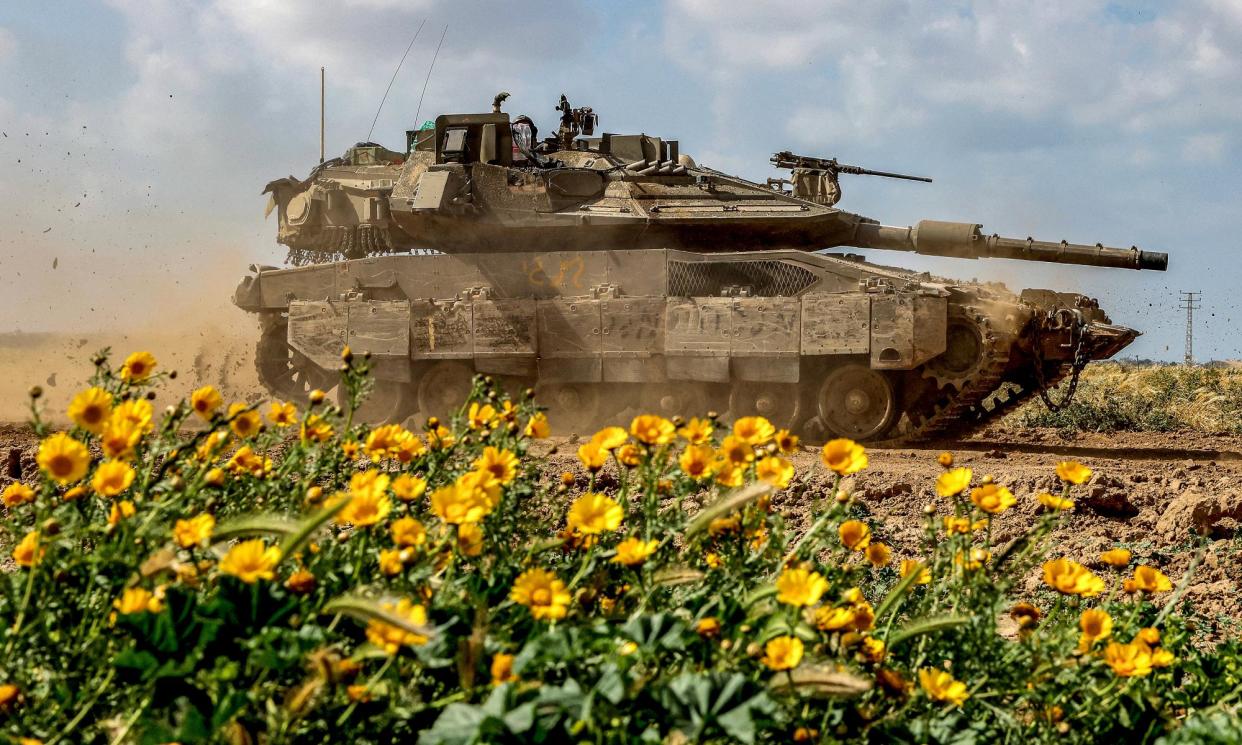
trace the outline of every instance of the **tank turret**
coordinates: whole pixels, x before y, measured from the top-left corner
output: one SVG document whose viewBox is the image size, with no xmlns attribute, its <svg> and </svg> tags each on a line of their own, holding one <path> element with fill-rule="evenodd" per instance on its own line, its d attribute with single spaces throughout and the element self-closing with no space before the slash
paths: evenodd
<svg viewBox="0 0 1242 745">
<path fill-rule="evenodd" d="M 862 247 L 966 259 L 997 258 L 1133 269 L 1166 269 L 1165 253 L 985 235 L 978 224 L 923 220 L 913 227 L 891 227 L 839 208 L 842 174 L 930 180 L 781 151 L 771 161 L 791 174 L 760 183 L 702 166 L 681 150 L 679 142 L 652 135 L 600 132 L 597 112 L 560 98 L 554 135 L 541 140 L 531 117 L 510 118 L 499 95 L 489 113 L 439 115 L 430 128 L 408 132 L 403 152 L 366 142 L 315 168 L 307 178 L 274 180 L 267 188 L 293 268 L 254 267 L 235 292 L 234 303 L 258 316 L 262 330 L 256 360 L 260 379 L 276 394 L 293 400 L 334 384 L 341 346 L 370 353 L 377 381 L 363 419 L 386 422 L 446 413 L 465 396 L 474 373 L 486 373 L 517 387 L 534 386 L 561 428 L 587 427 L 632 409 L 694 416 L 716 408 L 736 417 L 757 414 L 811 437 L 919 439 L 957 434 L 992 420 L 1033 395 L 1060 406 L 1049 391 L 1091 361 L 1119 353 L 1139 332 L 1113 323 L 1095 300 L 1073 293 L 956 281 L 874 264 L 824 249 Z"/>
</svg>

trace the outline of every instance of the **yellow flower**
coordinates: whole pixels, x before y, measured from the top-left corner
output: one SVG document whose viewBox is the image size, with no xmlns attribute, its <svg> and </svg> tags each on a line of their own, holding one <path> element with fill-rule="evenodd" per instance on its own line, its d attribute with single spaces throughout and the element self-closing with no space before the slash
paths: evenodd
<svg viewBox="0 0 1242 745">
<path fill-rule="evenodd" d="M 596 472 L 603 468 L 607 460 L 609 451 L 592 442 L 588 442 L 578 448 L 577 454 L 584 467 L 592 472 Z"/>
<path fill-rule="evenodd" d="M 68 408 L 68 415 L 77 425 L 94 434 L 100 434 L 111 411 L 113 399 L 112 395 L 99 387 L 91 387 L 76 394 Z"/>
<path fill-rule="evenodd" d="M 733 468 L 744 467 L 755 460 L 754 446 L 742 439 L 731 435 L 724 439 L 718 452 L 719 458 Z"/>
<path fill-rule="evenodd" d="M 841 476 L 851 475 L 865 469 L 869 463 L 864 447 L 849 439 L 839 438 L 830 441 L 823 446 L 821 453 L 821 459 L 824 465 Z"/>
<path fill-rule="evenodd" d="M 452 446 L 456 441 L 455 437 L 450 429 L 441 424 L 434 427 L 429 427 L 427 435 L 429 445 L 434 448 L 439 449 L 446 449 Z"/>
<path fill-rule="evenodd" d="M 1055 496 L 1045 492 L 1041 492 L 1035 496 L 1041 505 L 1051 511 L 1068 511 L 1073 509 L 1075 505 L 1073 500 Z"/>
<path fill-rule="evenodd" d="M 487 515 L 499 504 L 501 487 L 499 482 L 490 473 L 482 471 L 472 471 L 461 475 L 456 481 L 455 486 L 458 491 L 485 505 Z"/>
<path fill-rule="evenodd" d="M 868 545 L 865 551 L 866 558 L 872 565 L 878 568 L 888 565 L 891 560 L 891 549 L 883 543 L 875 542 Z"/>
<path fill-rule="evenodd" d="M 267 416 L 269 421 L 278 427 L 285 428 L 291 426 L 297 422 L 297 409 L 292 403 L 284 402 L 272 402 Z"/>
<path fill-rule="evenodd" d="M 359 527 L 367 527 L 378 523 L 385 519 L 392 509 L 392 503 L 384 491 L 388 478 L 385 474 L 374 480 L 377 484 L 381 479 L 384 485 L 377 488 L 370 486 L 354 488 L 353 481 L 368 474 L 355 474 L 352 480 L 349 501 L 336 516 L 337 523 L 346 523 Z"/>
<path fill-rule="evenodd" d="M 180 519 L 176 521 L 173 530 L 173 536 L 180 547 L 187 548 L 202 545 L 212 536 L 216 522 L 215 518 L 210 513 L 202 513 L 189 519 Z"/>
<path fill-rule="evenodd" d="M 950 703 L 960 707 L 969 696 L 967 686 L 963 683 L 954 679 L 952 675 L 945 671 L 933 668 L 921 668 L 919 672 L 920 687 L 932 700 Z"/>
<path fill-rule="evenodd" d="M 714 552 L 709 552 L 704 555 L 704 563 L 710 568 L 719 568 L 722 564 L 722 560 L 718 553 Z"/>
<path fill-rule="evenodd" d="M 773 439 L 777 444 L 780 451 L 785 454 L 792 454 L 798 452 L 799 448 L 800 438 L 786 429 L 781 429 L 775 434 Z"/>
<path fill-rule="evenodd" d="M 467 416 L 469 428 L 477 430 L 492 427 L 497 415 L 495 408 L 490 404 L 485 404 L 481 405 L 477 402 L 472 402 L 469 408 Z"/>
<path fill-rule="evenodd" d="M 439 488 L 432 493 L 430 501 L 432 510 L 440 519 L 449 524 L 475 523 L 483 519 L 490 511 L 490 507 L 486 502 L 479 499 L 473 491 L 464 492 L 455 485 L 448 485 Z"/>
<path fill-rule="evenodd" d="M 112 504 L 108 519 L 109 526 L 115 526 L 123 519 L 131 518 L 136 512 L 136 508 L 133 502 L 126 500 L 122 500 Z"/>
<path fill-rule="evenodd" d="M 206 385 L 193 391 L 190 399 L 191 407 L 195 414 L 205 421 L 209 421 L 215 412 L 223 403 L 223 399 L 220 393 L 212 385 Z"/>
<path fill-rule="evenodd" d="M 692 444 L 687 446 L 678 459 L 680 469 L 688 476 L 697 481 L 708 478 L 712 475 L 715 452 L 710 446 Z"/>
<path fill-rule="evenodd" d="M 765 444 L 772 439 L 775 434 L 776 430 L 769 420 L 761 416 L 750 416 L 739 418 L 733 425 L 733 435 L 753 446 L 757 446 Z"/>
<path fill-rule="evenodd" d="M 379 569 L 384 575 L 391 576 L 401 573 L 404 567 L 401 557 L 401 549 L 383 549 L 379 551 L 378 563 Z"/>
<path fill-rule="evenodd" d="M 1111 617 L 1105 610 L 1093 608 L 1084 611 L 1080 616 L 1080 628 L 1082 632 L 1078 647 L 1080 651 L 1087 651 L 1094 643 L 1110 636 L 1113 628 L 1113 622 Z"/>
<path fill-rule="evenodd" d="M 510 484 L 516 477 L 519 461 L 516 455 L 508 450 L 504 450 L 491 446 L 487 446 L 481 455 L 473 463 L 473 469 L 489 474 L 502 485 Z"/>
<path fill-rule="evenodd" d="M 718 459 L 712 466 L 716 483 L 726 487 L 732 488 L 741 487 L 745 480 L 746 467 L 734 465 L 725 459 Z"/>
<path fill-rule="evenodd" d="M 984 563 L 990 560 L 991 556 L 991 552 L 982 548 L 973 548 L 966 552 L 959 552 L 954 556 L 954 561 L 968 571 L 974 571 L 980 569 Z"/>
<path fill-rule="evenodd" d="M 527 570 L 517 577 L 511 590 L 510 599 L 514 602 L 528 607 L 535 620 L 557 620 L 565 617 L 571 596 L 564 583 L 551 572 L 538 568 Z"/>
<path fill-rule="evenodd" d="M 543 439 L 550 436 L 550 425 L 546 416 L 543 412 L 538 412 L 531 417 L 526 426 L 525 431 L 526 436 L 537 439 Z"/>
<path fill-rule="evenodd" d="M 778 591 L 777 600 L 782 603 L 798 607 L 813 605 L 817 604 L 829 585 L 826 579 L 818 573 L 804 569 L 794 569 L 786 568 L 777 579 L 776 586 Z"/>
<path fill-rule="evenodd" d="M 113 415 L 106 423 L 101 436 L 100 445 L 105 456 L 115 459 L 128 459 L 133 456 L 135 448 L 141 440 L 143 433 L 142 427 L 128 419 Z"/>
<path fill-rule="evenodd" d="M 1141 565 L 1135 568 L 1133 578 L 1126 582 L 1126 592 L 1137 590 L 1148 593 L 1165 592 L 1172 590 L 1172 584 L 1168 577 L 1157 569 L 1147 565 Z"/>
<path fill-rule="evenodd" d="M 616 501 L 605 495 L 588 492 L 579 497 L 570 508 L 568 515 L 568 528 L 587 535 L 616 530 L 620 525 L 624 516 L 624 510 Z"/>
<path fill-rule="evenodd" d="M 1136 635 L 1136 640 L 1140 640 L 1151 646 L 1159 644 L 1161 637 L 1159 630 L 1153 627 L 1146 627 L 1141 629 Z"/>
<path fill-rule="evenodd" d="M 125 382 L 138 383 L 148 379 L 157 363 L 153 355 L 145 351 L 141 351 L 130 354 L 123 363 L 121 370 L 121 377 Z"/>
<path fill-rule="evenodd" d="M 391 488 L 395 496 L 399 499 L 406 502 L 412 501 L 417 499 L 425 493 L 427 484 L 424 478 L 407 474 L 401 474 L 391 482 Z"/>
<path fill-rule="evenodd" d="M 300 569 L 290 574 L 284 585 L 287 589 L 296 594 L 306 594 L 314 590 L 317 582 L 315 575 L 309 571 L 304 569 Z"/>
<path fill-rule="evenodd" d="M 377 619 L 371 619 L 365 631 L 367 640 L 390 655 L 395 655 L 402 646 L 419 646 L 428 642 L 428 637 Z M 425 627 L 428 621 L 425 608 L 407 598 L 401 598 L 396 604 L 389 602 L 380 604 L 382 609 L 415 627 Z"/>
<path fill-rule="evenodd" d="M 852 606 L 838 607 L 823 606 L 817 609 L 814 614 L 815 626 L 822 631 L 835 631 L 851 627 L 855 621 L 855 612 Z"/>
<path fill-rule="evenodd" d="M 143 434 L 153 430 L 153 408 L 150 402 L 144 398 L 124 400 L 115 407 L 109 417 L 109 421 L 126 422 L 137 427 Z"/>
<path fill-rule="evenodd" d="M 253 539 L 233 545 L 219 563 L 219 570 L 225 574 L 233 576 L 248 584 L 252 584 L 259 580 L 272 580 L 275 576 L 275 568 L 281 559 L 281 550 L 275 546 L 267 547 L 262 539 Z"/>
<path fill-rule="evenodd" d="M 1146 644 L 1140 643 L 1121 644 L 1116 642 L 1110 642 L 1104 650 L 1104 660 L 1112 669 L 1116 675 L 1123 677 L 1141 677 L 1150 674 L 1153 668 L 1151 651 Z"/>
<path fill-rule="evenodd" d="M 35 501 L 35 492 L 28 486 L 20 482 L 13 482 L 6 487 L 0 497 L 6 507 L 11 509 L 21 505 Z"/>
<path fill-rule="evenodd" d="M 1017 623 L 1020 629 L 1027 629 L 1037 624 L 1042 616 L 1041 611 L 1034 605 L 1028 602 L 1019 601 L 1010 609 L 1009 614 Z"/>
<path fill-rule="evenodd" d="M 457 533 L 459 550 L 464 556 L 473 557 L 478 556 L 482 553 L 484 536 L 482 528 L 476 523 L 465 523 L 458 526 Z"/>
<path fill-rule="evenodd" d="M 966 534 L 982 528 L 987 524 L 985 520 L 972 521 L 967 517 L 961 517 L 947 516 L 943 519 L 944 529 L 948 535 L 961 534 Z"/>
<path fill-rule="evenodd" d="M 714 428 L 713 420 L 707 419 L 696 418 L 691 419 L 681 428 L 677 430 L 677 434 L 691 444 L 696 445 L 704 444 L 709 442 L 712 436 Z"/>
<path fill-rule="evenodd" d="M 25 535 L 12 552 L 13 559 L 20 566 L 30 568 L 42 558 L 46 552 L 46 545 L 41 543 L 41 537 L 39 531 L 30 531 Z"/>
<path fill-rule="evenodd" d="M 1077 485 L 1085 483 L 1092 476 L 1092 470 L 1082 464 L 1075 461 L 1062 461 L 1057 464 L 1056 469 L 1056 473 L 1059 479 L 1065 482 Z"/>
<path fill-rule="evenodd" d="M 940 497 L 952 497 L 962 493 L 969 485 L 973 475 L 970 468 L 955 468 L 939 475 L 934 485 L 937 493 Z"/>
<path fill-rule="evenodd" d="M 19 699 L 21 691 L 18 686 L 10 683 L 0 685 L 0 711 L 5 711 Z"/>
<path fill-rule="evenodd" d="M 759 479 L 771 485 L 777 489 L 783 489 L 787 487 L 793 478 L 795 471 L 793 464 L 789 460 L 776 456 L 770 456 L 759 461 L 756 467 L 756 474 Z"/>
<path fill-rule="evenodd" d="M 1105 552 L 1100 555 L 1100 560 L 1104 563 L 1116 567 L 1123 567 L 1129 564 L 1131 560 L 1132 554 L 1130 550 L 1122 548 L 1116 548 Z"/>
<path fill-rule="evenodd" d="M 138 587 L 124 589 L 122 596 L 114 601 L 113 606 L 120 614 L 125 615 L 148 612 L 157 614 L 163 610 L 163 604 L 160 598 L 146 589 Z"/>
<path fill-rule="evenodd" d="M 62 496 L 62 500 L 65 502 L 75 501 L 85 495 L 87 490 L 84 485 L 79 485 L 66 490 Z"/>
<path fill-rule="evenodd" d="M 386 474 L 382 474 L 375 469 L 368 470 L 356 473 L 351 476 L 349 488 L 351 495 L 372 498 L 377 498 L 383 495 L 388 487 L 391 478 Z"/>
<path fill-rule="evenodd" d="M 374 428 L 367 436 L 363 449 L 368 458 L 374 461 L 382 461 L 394 456 L 396 451 L 399 434 L 405 431 L 400 424 L 390 424 Z"/>
<path fill-rule="evenodd" d="M 988 483 L 971 490 L 971 501 L 981 510 L 989 514 L 998 514 L 1005 511 L 1016 503 L 1016 498 L 1008 488 L 992 483 Z"/>
<path fill-rule="evenodd" d="M 303 421 L 300 428 L 300 438 L 304 443 L 312 441 L 317 442 L 325 442 L 333 436 L 334 430 L 332 426 L 324 418 L 317 414 L 309 414 Z"/>
<path fill-rule="evenodd" d="M 227 432 L 223 431 L 214 431 L 205 435 L 196 449 L 195 457 L 200 461 L 204 462 L 208 462 L 214 458 L 219 450 L 227 443 L 229 436 Z"/>
<path fill-rule="evenodd" d="M 341 443 L 340 445 L 342 453 L 348 460 L 353 461 L 357 460 L 360 449 L 360 443 L 354 440 L 348 440 Z"/>
<path fill-rule="evenodd" d="M 406 465 L 425 453 L 427 449 L 422 440 L 412 432 L 403 429 L 397 436 L 395 448 L 391 451 L 398 462 Z"/>
<path fill-rule="evenodd" d="M 859 653 L 861 658 L 869 662 L 876 663 L 882 662 L 886 654 L 886 645 L 882 640 L 869 636 L 864 636 L 861 640 Z"/>
<path fill-rule="evenodd" d="M 909 576 L 912 572 L 919 571 L 919 578 L 913 583 L 917 585 L 925 585 L 930 583 L 931 579 L 931 575 L 930 571 L 926 565 L 916 559 L 904 559 L 900 562 L 899 569 L 899 573 L 902 578 Z"/>
<path fill-rule="evenodd" d="M 639 441 L 650 446 L 664 445 L 673 440 L 675 436 L 675 427 L 671 421 L 656 415 L 641 415 L 632 419 L 630 433 Z"/>
<path fill-rule="evenodd" d="M 248 408 L 248 404 L 241 402 L 230 404 L 227 415 L 230 420 L 229 426 L 236 437 L 244 439 L 254 436 L 258 432 L 262 422 L 260 415 L 257 411 Z"/>
<path fill-rule="evenodd" d="M 618 448 L 614 453 L 616 458 L 622 465 L 628 468 L 632 468 L 638 466 L 641 462 L 643 453 L 641 446 L 631 443 L 627 443 Z"/>
<path fill-rule="evenodd" d="M 615 426 L 610 426 L 602 429 L 595 433 L 590 441 L 604 450 L 611 451 L 625 444 L 628 439 L 628 435 L 623 428 Z"/>
<path fill-rule="evenodd" d="M 871 533 L 869 526 L 859 520 L 849 520 L 842 523 L 839 527 L 839 535 L 842 543 L 851 550 L 862 551 L 866 549 L 870 542 Z"/>
<path fill-rule="evenodd" d="M 1070 559 L 1063 558 L 1046 562 L 1043 566 L 1043 579 L 1046 584 L 1064 594 L 1077 595 L 1085 597 L 1092 597 L 1102 592 L 1106 588 L 1103 581 L 1080 564 Z"/>
<path fill-rule="evenodd" d="M 776 671 L 788 670 L 797 666 L 801 661 L 804 650 L 803 642 L 795 636 L 779 636 L 767 642 L 764 648 L 765 653 L 761 662 L 770 669 Z"/>
<path fill-rule="evenodd" d="M 49 436 L 40 443 L 36 458 L 38 465 L 51 479 L 61 485 L 76 483 L 85 476 L 90 462 L 90 455 L 85 445 L 63 432 Z"/>
<path fill-rule="evenodd" d="M 719 635 L 721 629 L 721 625 L 718 619 L 714 617 L 705 617 L 696 622 L 694 629 L 696 633 L 705 638 L 711 638 Z"/>
<path fill-rule="evenodd" d="M 630 537 L 620 542 L 616 548 L 616 555 L 610 561 L 627 566 L 638 566 L 645 562 L 657 548 L 660 543 L 656 540 L 645 540 L 635 537 Z"/>
<path fill-rule="evenodd" d="M 256 478 L 262 478 L 272 471 L 273 464 L 271 458 L 254 452 L 248 444 L 238 449 L 225 465 L 236 474 L 248 473 Z"/>
<path fill-rule="evenodd" d="M 939 454 L 936 461 L 944 468 L 951 468 L 954 462 L 954 457 L 952 453 L 947 451 Z"/>
<path fill-rule="evenodd" d="M 415 518 L 406 516 L 394 521 L 391 526 L 391 532 L 394 544 L 400 547 L 412 547 L 421 545 L 425 542 L 427 533 L 422 523 Z"/>
<path fill-rule="evenodd" d="M 135 476 L 135 472 L 133 468 L 123 461 L 106 461 L 98 466 L 91 480 L 91 487 L 100 497 L 111 498 L 123 492 L 131 486 Z"/>
<path fill-rule="evenodd" d="M 1152 668 L 1160 668 L 1170 666 L 1177 660 L 1171 653 L 1161 648 L 1157 648 L 1150 651 Z"/>
<path fill-rule="evenodd" d="M 513 672 L 514 654 L 498 653 L 494 656 L 490 667 L 491 681 L 493 686 L 516 681 L 518 678 Z"/>
</svg>

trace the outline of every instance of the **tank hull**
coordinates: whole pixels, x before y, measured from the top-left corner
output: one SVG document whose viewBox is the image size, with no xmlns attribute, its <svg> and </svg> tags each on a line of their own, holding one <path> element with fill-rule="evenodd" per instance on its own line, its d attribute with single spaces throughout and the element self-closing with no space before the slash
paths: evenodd
<svg viewBox="0 0 1242 745">
<path fill-rule="evenodd" d="M 278 270 L 261 269 L 240 283 L 233 301 L 261 319 L 260 375 L 276 395 L 292 399 L 315 387 L 330 387 L 343 345 L 372 356 L 378 381 L 376 399 L 367 417 L 377 422 L 446 414 L 475 372 L 494 375 L 518 387 L 534 386 L 563 427 L 587 427 L 633 409 L 691 416 L 713 409 L 735 416 L 759 414 L 810 437 L 848 436 L 865 440 L 951 435 L 984 422 L 1012 403 L 1071 373 L 1074 364 L 1115 354 L 1138 334 L 1112 324 L 1090 299 L 1045 290 L 1013 294 L 996 285 L 958 283 L 863 262 L 854 257 L 783 250 L 708 253 L 660 248 L 586 251 L 522 251 L 386 256 Z"/>
</svg>

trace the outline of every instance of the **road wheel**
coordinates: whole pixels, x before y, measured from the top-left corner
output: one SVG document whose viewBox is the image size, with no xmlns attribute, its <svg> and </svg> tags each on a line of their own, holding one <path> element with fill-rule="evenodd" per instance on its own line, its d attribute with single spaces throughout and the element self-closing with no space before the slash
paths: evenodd
<svg viewBox="0 0 1242 745">
<path fill-rule="evenodd" d="M 733 420 L 748 416 L 763 416 L 778 428 L 791 428 L 795 426 L 799 407 L 799 392 L 797 384 L 788 384 L 747 381 L 736 381 L 731 388 L 729 403 L 730 415 Z"/>
<path fill-rule="evenodd" d="M 287 323 L 282 319 L 264 330 L 256 347 L 255 360 L 256 369 L 260 382 L 273 396 L 301 405 L 306 403 L 312 390 L 319 389 L 326 391 L 338 384 L 338 375 L 321 369 L 309 359 L 289 347 L 287 341 Z"/>
<path fill-rule="evenodd" d="M 861 441 L 881 438 L 892 428 L 900 413 L 893 384 L 889 376 L 862 364 L 850 363 L 831 370 L 821 385 L 818 406 L 820 419 L 830 437 L 844 437 Z"/>
<path fill-rule="evenodd" d="M 549 423 L 557 433 L 565 433 L 593 428 L 599 424 L 604 402 L 603 392 L 600 384 L 545 383 L 536 387 L 536 403 L 548 408 Z"/>
<path fill-rule="evenodd" d="M 668 418 L 680 415 L 687 420 L 694 417 L 704 418 L 710 408 L 709 394 L 706 385 L 698 383 L 670 383 L 654 383 L 644 386 L 640 399 L 640 407 L 643 413 L 656 414 Z"/>
<path fill-rule="evenodd" d="M 374 426 L 378 425 L 403 422 L 417 411 L 417 399 L 410 383 L 381 379 L 374 379 L 371 391 L 354 412 L 354 421 Z M 344 386 L 340 386 L 337 392 L 338 405 L 346 406 Z"/>
<path fill-rule="evenodd" d="M 470 364 L 455 360 L 443 360 L 423 367 L 421 375 L 416 367 L 415 374 L 417 378 L 417 400 L 418 410 L 425 417 L 435 416 L 447 421 L 463 406 L 473 387 L 474 370 Z"/>
</svg>

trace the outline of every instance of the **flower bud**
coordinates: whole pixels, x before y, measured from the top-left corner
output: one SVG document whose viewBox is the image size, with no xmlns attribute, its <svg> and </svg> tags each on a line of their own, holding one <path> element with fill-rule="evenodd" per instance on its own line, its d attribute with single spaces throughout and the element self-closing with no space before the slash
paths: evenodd
<svg viewBox="0 0 1242 745">
<path fill-rule="evenodd" d="M 41 386 L 36 385 L 29 388 L 29 395 L 31 399 L 36 399 L 40 398 L 43 394 L 43 390 Z"/>
<path fill-rule="evenodd" d="M 352 351 L 348 345 L 343 347 L 343 348 L 340 354 L 342 360 L 347 366 L 353 359 L 353 355 Z"/>
<path fill-rule="evenodd" d="M 313 405 L 321 404 L 324 400 L 326 395 L 324 391 L 320 389 L 313 389 L 309 395 L 309 402 Z"/>
<path fill-rule="evenodd" d="M 168 373 L 168 376 L 170 380 L 174 380 L 177 378 L 178 374 L 176 370 L 173 370 Z"/>
<path fill-rule="evenodd" d="M 42 529 L 41 529 L 43 533 L 49 536 L 54 536 L 60 533 L 61 526 L 58 520 L 54 518 L 49 518 L 43 522 Z"/>
</svg>

